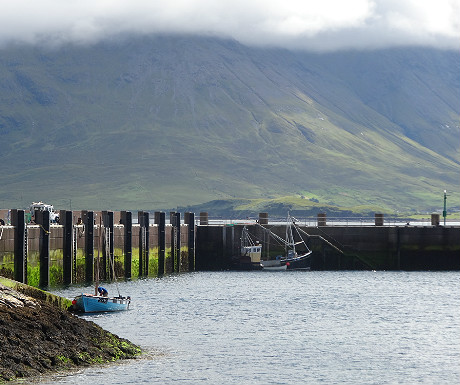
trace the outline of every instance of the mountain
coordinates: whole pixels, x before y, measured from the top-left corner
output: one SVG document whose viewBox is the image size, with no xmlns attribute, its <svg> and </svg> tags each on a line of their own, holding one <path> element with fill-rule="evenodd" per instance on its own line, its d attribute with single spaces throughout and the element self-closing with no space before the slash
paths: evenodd
<svg viewBox="0 0 460 385">
<path fill-rule="evenodd" d="M 423 48 L 402 48 L 371 51 L 347 51 L 323 54 L 244 46 L 235 41 L 207 37 L 158 36 L 149 38 L 126 37 L 88 46 L 71 45 L 55 48 L 20 45 L 0 49 L 0 158 L 3 168 L 0 178 L 0 207 L 26 207 L 31 201 L 44 200 L 59 208 L 152 210 L 238 199 L 273 199 L 289 196 L 324 205 L 385 211 L 428 211 L 441 208 L 444 188 L 448 190 L 450 203 L 459 201 L 460 138 L 460 53 Z"/>
</svg>

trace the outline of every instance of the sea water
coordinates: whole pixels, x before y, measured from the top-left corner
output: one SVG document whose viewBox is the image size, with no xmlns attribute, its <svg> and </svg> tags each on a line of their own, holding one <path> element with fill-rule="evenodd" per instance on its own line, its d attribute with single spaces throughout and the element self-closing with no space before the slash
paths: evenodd
<svg viewBox="0 0 460 385">
<path fill-rule="evenodd" d="M 141 346 L 145 352 L 141 358 L 64 373 L 40 380 L 40 384 L 314 384 L 447 384 L 460 383 L 460 272 L 397 272 L 345 271 L 336 272 L 298 271 L 258 272 L 197 272 L 121 283 L 117 286 L 122 295 L 129 295 L 133 298 L 131 310 L 125 312 L 82 316 L 108 330 Z M 53 291 L 62 296 L 71 297 L 79 293 L 81 287 Z M 107 284 L 110 294 L 118 294 L 116 284 Z"/>
</svg>

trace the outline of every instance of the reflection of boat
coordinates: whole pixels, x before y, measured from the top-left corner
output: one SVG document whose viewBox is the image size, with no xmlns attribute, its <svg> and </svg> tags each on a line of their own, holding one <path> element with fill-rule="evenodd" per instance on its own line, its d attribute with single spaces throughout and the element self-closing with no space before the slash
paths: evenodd
<svg viewBox="0 0 460 385">
<path fill-rule="evenodd" d="M 236 269 L 241 270 L 261 270 L 262 266 L 260 262 L 261 260 L 262 245 L 253 241 L 245 225 L 242 230 L 241 240 L 240 255 L 235 258 L 233 264 Z"/>
<path fill-rule="evenodd" d="M 108 297 L 105 288 L 105 295 L 98 295 L 99 279 L 99 261 L 101 240 L 102 236 L 101 227 L 101 221 L 99 227 L 99 236 L 98 251 L 95 272 L 95 294 L 83 294 L 76 296 L 72 302 L 73 309 L 78 312 L 90 313 L 97 312 L 111 312 L 128 310 L 131 300 L 130 296 L 124 297 L 120 295 L 117 282 L 116 284 L 118 293 L 118 297 Z M 115 281 L 116 282 L 116 278 L 113 260 L 108 255 L 112 271 L 112 275 Z M 106 230 L 104 233 L 106 241 L 107 242 L 109 238 Z M 107 252 L 111 248 L 106 247 Z"/>
<path fill-rule="evenodd" d="M 269 233 L 269 235 L 285 246 L 285 254 L 274 257 L 276 259 L 260 260 L 264 270 L 275 270 L 298 269 L 310 270 L 309 262 L 309 258 L 312 252 L 308 247 L 300 233 L 298 228 L 295 223 L 295 219 L 288 214 L 286 225 L 286 235 L 285 239 L 266 229 Z M 293 231 L 293 227 L 297 235 L 296 237 Z M 296 242 L 295 238 L 299 239 Z"/>
</svg>

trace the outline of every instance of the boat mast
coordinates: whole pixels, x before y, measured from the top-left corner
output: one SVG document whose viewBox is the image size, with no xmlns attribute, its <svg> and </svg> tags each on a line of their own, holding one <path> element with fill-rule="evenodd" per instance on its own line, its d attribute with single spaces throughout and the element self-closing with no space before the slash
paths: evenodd
<svg viewBox="0 0 460 385">
<path fill-rule="evenodd" d="M 291 218 L 289 211 L 288 213 L 286 227 L 286 243 L 285 247 L 286 251 L 286 257 L 288 252 L 288 248 L 292 250 L 293 250 L 295 256 L 295 246 L 294 239 L 292 231 L 292 216 Z"/>
<path fill-rule="evenodd" d="M 95 281 L 95 295 L 98 295 L 99 275 L 100 254 L 101 244 L 101 216 L 99 219 L 98 238 L 98 249 L 96 262 Z"/>
</svg>

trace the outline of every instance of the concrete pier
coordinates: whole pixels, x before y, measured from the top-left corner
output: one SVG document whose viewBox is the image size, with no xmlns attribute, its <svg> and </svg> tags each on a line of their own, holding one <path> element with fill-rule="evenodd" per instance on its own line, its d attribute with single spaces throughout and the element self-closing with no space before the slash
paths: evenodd
<svg viewBox="0 0 460 385">
<path fill-rule="evenodd" d="M 311 270 L 362 270 L 460 270 L 460 227 L 428 226 L 424 227 L 408 226 L 323 226 L 310 227 L 300 226 L 301 230 L 305 233 L 304 238 L 312 251 Z M 239 245 L 243 225 L 224 226 L 199 226 L 197 230 L 197 270 L 217 270 L 230 268 L 232 264 L 231 257 L 236 255 Z M 263 227 L 258 225 L 248 225 L 248 230 L 251 235 L 262 244 L 264 253 L 281 254 L 283 250 L 275 250 L 264 233 Z M 283 238 L 285 226 L 270 226 L 270 230 Z"/>
<path fill-rule="evenodd" d="M 95 256 L 99 243 L 99 233 L 102 250 L 100 265 L 101 279 L 110 280 L 114 278 L 110 266 L 117 266 L 117 277 L 132 278 L 134 269 L 137 274 L 137 266 L 133 261 L 133 244 L 135 255 L 139 251 L 139 277 L 158 276 L 174 272 L 209 270 L 224 270 L 232 268 L 232 259 L 239 254 L 243 224 L 210 224 L 208 213 L 200 213 L 199 217 L 192 213 L 184 213 L 184 223 L 181 225 L 181 213 L 169 213 L 172 225 L 166 225 L 165 212 L 155 212 L 154 223 L 150 223 L 150 213 L 141 211 L 137 215 L 139 223 L 133 224 L 131 212 L 125 211 L 118 213 L 105 211 L 99 214 L 91 211 L 75 212 L 61 211 L 61 224 L 50 224 L 46 214 L 35 214 L 37 223 L 27 225 L 24 210 L 12 210 L 11 225 L 1 225 L 0 254 L 0 271 L 2 275 L 25 283 L 32 275 L 34 282 L 30 284 L 44 287 L 54 283 L 79 283 L 94 281 Z M 316 226 L 300 226 L 308 246 L 312 251 L 310 266 L 312 270 L 370 269 L 375 270 L 460 270 L 460 226 L 440 226 L 436 220 L 434 225 L 418 226 L 401 225 L 397 226 L 382 225 L 383 216 L 375 216 L 375 224 L 342 226 L 334 224 L 325 225 L 326 217 L 321 215 Z M 254 240 L 262 244 L 262 257 L 267 258 L 284 252 L 272 242 L 265 227 L 285 238 L 285 226 L 279 223 L 270 223 L 267 213 L 261 213 L 256 222 L 245 224 Z M 94 222 L 98 215 L 102 215 L 102 230 Z M 120 218 L 118 223 L 114 223 L 114 217 Z"/>
</svg>

